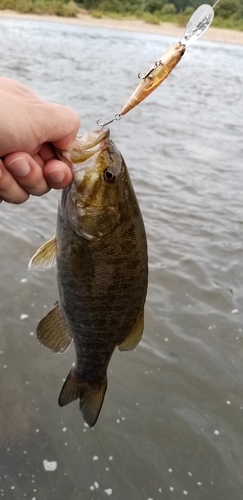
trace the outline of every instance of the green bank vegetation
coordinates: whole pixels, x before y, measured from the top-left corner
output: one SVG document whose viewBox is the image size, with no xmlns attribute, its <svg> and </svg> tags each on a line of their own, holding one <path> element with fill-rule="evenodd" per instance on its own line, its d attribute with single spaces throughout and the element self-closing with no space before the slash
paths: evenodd
<svg viewBox="0 0 243 500">
<path fill-rule="evenodd" d="M 163 22 L 170 22 L 185 26 L 188 20 L 197 7 L 204 3 L 214 4 L 214 0 L 110 0 L 72 0 L 0 0 L 0 9 L 8 9 L 17 11 L 23 13 L 50 14 L 69 17 L 73 17 L 77 16 L 79 12 L 87 12 L 93 16 L 99 18 L 106 16 L 121 19 L 123 18 L 142 19 L 146 22 L 156 24 Z M 220 0 L 215 9 L 215 13 L 214 26 L 226 28 L 243 30 L 243 0 Z"/>
<path fill-rule="evenodd" d="M 80 9 L 77 4 L 72 0 L 0 0 L 0 10 L 12 10 L 21 13 L 31 13 L 43 15 L 43 14 L 56 15 L 66 17 L 76 17 Z"/>
</svg>

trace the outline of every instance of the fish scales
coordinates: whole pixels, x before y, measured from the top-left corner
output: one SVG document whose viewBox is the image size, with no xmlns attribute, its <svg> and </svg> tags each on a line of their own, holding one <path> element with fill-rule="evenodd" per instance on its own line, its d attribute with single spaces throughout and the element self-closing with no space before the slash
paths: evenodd
<svg viewBox="0 0 243 500">
<path fill-rule="evenodd" d="M 76 362 L 65 382 L 58 402 L 62 406 L 80 397 L 80 408 L 87 423 L 91 426 L 96 422 L 104 399 L 107 384 L 106 371 L 112 354 L 117 346 L 122 350 L 134 349 L 141 337 L 143 329 L 144 304 L 146 297 L 148 273 L 146 236 L 140 210 L 124 160 L 112 141 L 107 137 L 98 143 L 100 150 L 95 150 L 92 157 L 83 161 L 81 174 L 73 168 L 74 181 L 70 187 L 64 189 L 58 211 L 57 230 L 55 240 L 59 302 L 53 311 L 47 315 L 48 321 L 43 319 L 37 327 L 37 336 L 40 342 L 56 352 L 63 352 L 73 337 L 76 354 Z M 61 340 L 58 338 L 57 325 L 49 326 L 51 314 L 59 317 L 60 323 L 66 331 Z M 38 258 L 38 252 L 32 259 L 31 268 Z M 75 212 L 70 215 L 69 204 Z"/>
<path fill-rule="evenodd" d="M 146 241 L 141 241 L 143 232 L 141 225 L 141 216 L 131 184 L 129 182 L 128 196 L 122 207 L 123 224 L 119 225 L 112 233 L 94 242 L 82 239 L 72 230 L 59 209 L 57 237 L 57 268 L 60 297 L 65 297 L 65 316 L 77 346 L 77 371 L 81 376 L 85 376 L 85 370 L 94 363 L 97 368 L 99 353 L 104 351 L 104 338 L 106 342 L 106 353 L 107 359 L 102 371 L 106 372 L 107 365 L 114 349 L 117 345 L 121 344 L 131 330 L 137 317 L 143 306 L 145 281 L 144 266 L 146 259 Z M 88 363 L 84 357 L 87 351 Z M 82 325 L 82 335 L 80 335 L 80 325 Z M 74 253 L 74 248 L 80 250 Z M 71 252 L 73 258 L 68 258 Z"/>
</svg>

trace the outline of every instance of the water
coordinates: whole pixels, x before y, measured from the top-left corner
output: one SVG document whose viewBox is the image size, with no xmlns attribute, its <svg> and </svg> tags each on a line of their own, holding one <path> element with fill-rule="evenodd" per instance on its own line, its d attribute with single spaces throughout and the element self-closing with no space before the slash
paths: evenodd
<svg viewBox="0 0 243 500">
<path fill-rule="evenodd" d="M 43 273 L 27 273 L 27 264 L 34 251 L 54 233 L 58 193 L 52 192 L 42 198 L 33 198 L 21 207 L 1 204 L 0 361 L 1 380 L 0 393 L 0 496 L 9 499 L 49 500 L 84 499 L 180 500 L 186 498 L 196 500 L 240 500 L 243 488 L 243 302 L 242 215 L 243 157 L 242 134 L 243 130 L 242 67 L 242 47 L 201 41 L 189 49 L 169 79 L 144 102 L 111 128 L 113 138 L 125 157 L 143 213 L 148 237 L 150 272 L 144 338 L 135 352 L 124 353 L 116 352 L 109 367 L 109 385 L 103 408 L 97 424 L 92 430 L 85 426 L 76 401 L 62 409 L 58 407 L 57 400 L 62 384 L 74 360 L 73 348 L 63 355 L 56 355 L 37 344 L 34 335 L 36 325 L 57 298 L 54 271 Z M 136 74 L 150 65 L 177 40 L 167 37 L 51 23 L 1 19 L 1 74 L 19 79 L 44 98 L 72 106 L 82 117 L 82 132 L 93 129 L 98 118 L 106 119 L 118 112 L 137 84 Z"/>
</svg>

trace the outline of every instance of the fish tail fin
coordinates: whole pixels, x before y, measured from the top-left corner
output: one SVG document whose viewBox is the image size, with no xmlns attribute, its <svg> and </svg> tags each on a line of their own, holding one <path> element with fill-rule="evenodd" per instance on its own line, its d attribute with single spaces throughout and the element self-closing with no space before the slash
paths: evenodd
<svg viewBox="0 0 243 500">
<path fill-rule="evenodd" d="M 102 407 L 107 387 L 107 380 L 106 376 L 100 384 L 92 384 L 82 379 L 77 377 L 76 373 L 74 368 L 72 368 L 68 375 L 60 393 L 58 402 L 60 406 L 64 406 L 73 401 L 80 398 L 80 409 L 83 415 L 84 420 L 90 427 L 94 426 L 97 420 Z"/>
</svg>

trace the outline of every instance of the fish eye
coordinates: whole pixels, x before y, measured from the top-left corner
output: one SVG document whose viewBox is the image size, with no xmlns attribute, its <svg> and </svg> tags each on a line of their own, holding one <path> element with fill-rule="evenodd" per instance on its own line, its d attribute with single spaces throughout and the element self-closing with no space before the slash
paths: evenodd
<svg viewBox="0 0 243 500">
<path fill-rule="evenodd" d="M 116 175 L 113 169 L 109 168 L 108 168 L 103 172 L 103 176 L 104 180 L 110 183 L 114 183 L 116 180 Z"/>
</svg>

